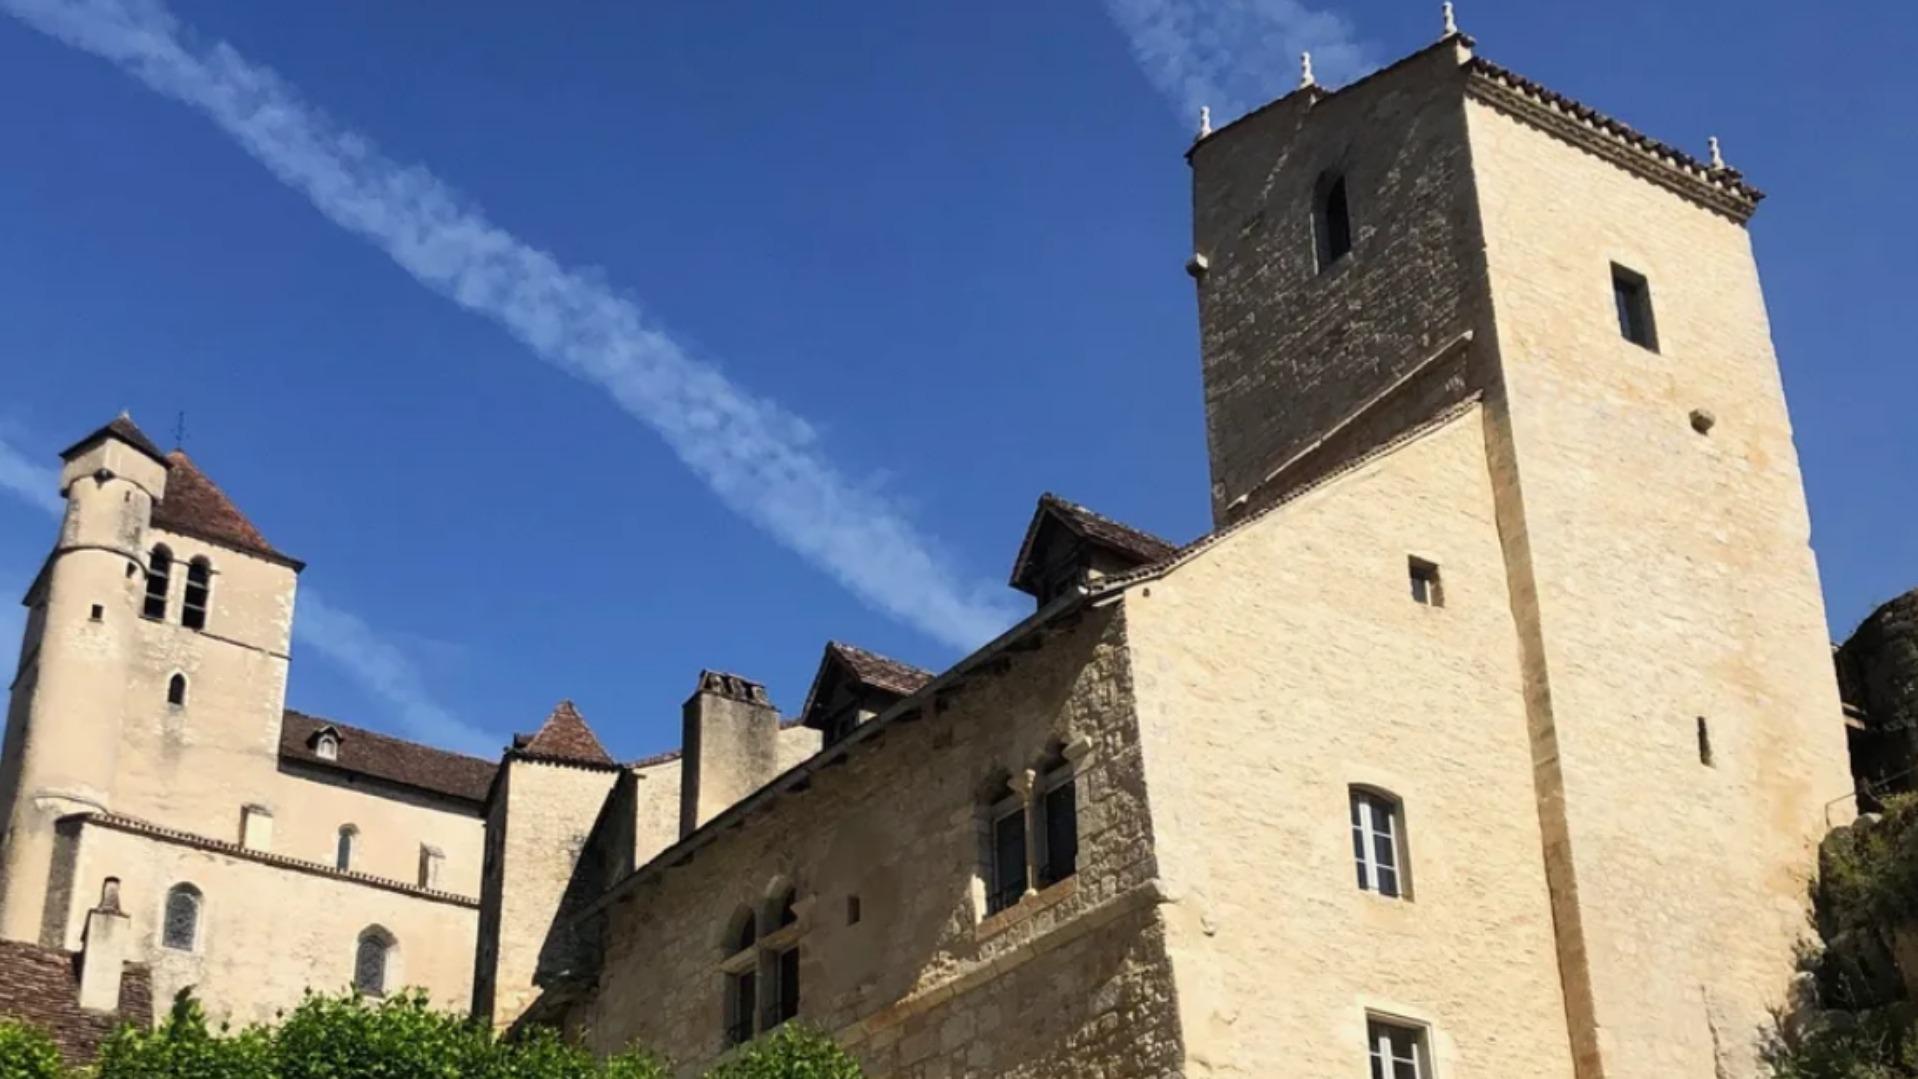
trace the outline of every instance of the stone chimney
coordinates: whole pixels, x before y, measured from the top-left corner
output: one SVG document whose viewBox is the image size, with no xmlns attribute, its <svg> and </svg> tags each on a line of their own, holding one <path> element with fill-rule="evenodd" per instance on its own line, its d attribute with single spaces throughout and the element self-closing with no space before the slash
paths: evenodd
<svg viewBox="0 0 1918 1079">
<path fill-rule="evenodd" d="M 119 1007 L 124 968 L 131 944 L 130 918 L 120 909 L 118 878 L 109 877 L 104 881 L 100 904 L 89 912 L 84 932 L 81 965 L 80 1003 L 83 1009 L 98 1012 L 116 1012 Z"/>
<path fill-rule="evenodd" d="M 702 670 L 696 692 L 684 703 L 681 773 L 681 837 L 685 836 L 776 776 L 779 771 L 780 718 L 762 685 L 736 675 Z"/>
</svg>

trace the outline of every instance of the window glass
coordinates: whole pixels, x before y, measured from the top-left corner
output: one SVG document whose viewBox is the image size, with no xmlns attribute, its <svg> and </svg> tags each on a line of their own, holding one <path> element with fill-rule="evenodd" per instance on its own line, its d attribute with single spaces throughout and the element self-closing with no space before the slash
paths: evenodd
<svg viewBox="0 0 1918 1079">
<path fill-rule="evenodd" d="M 363 994 L 375 996 L 384 995 L 386 987 L 386 973 L 389 945 L 385 938 L 374 931 L 361 935 L 356 952 L 354 975 L 354 988 Z"/>
<path fill-rule="evenodd" d="M 799 950 L 795 947 L 780 953 L 777 960 L 778 974 L 778 992 L 773 1013 L 773 1026 L 791 1019 L 797 1015 L 799 999 Z"/>
<path fill-rule="evenodd" d="M 1428 1079 L 1427 1056 L 1424 1041 L 1424 1033 L 1421 1029 L 1373 1019 L 1367 1024 L 1372 1079 Z"/>
<path fill-rule="evenodd" d="M 993 861 L 987 912 L 996 912 L 1017 903 L 1027 889 L 1025 824 L 1023 810 L 1015 808 L 997 817 L 992 824 L 992 841 Z"/>
<path fill-rule="evenodd" d="M 206 624 L 209 593 L 210 568 L 205 559 L 195 558 L 189 567 L 183 600 L 182 623 L 185 627 L 197 630 L 204 629 Z"/>
<path fill-rule="evenodd" d="M 1046 793 L 1043 800 L 1045 856 L 1041 875 L 1043 884 L 1055 883 L 1073 875 L 1076 871 L 1078 840 L 1075 785 L 1069 772 L 1058 778 Z"/>
<path fill-rule="evenodd" d="M 729 1045 L 738 1045 L 750 1040 L 753 1034 L 753 1019 L 757 1005 L 756 1000 L 756 976 L 751 970 L 730 976 L 729 993 L 730 1015 L 725 1039 Z"/>
<path fill-rule="evenodd" d="M 164 947 L 176 950 L 189 951 L 194 948 L 197 938 L 197 926 L 200 910 L 200 894 L 189 885 L 177 885 L 168 892 L 164 913 L 162 941 Z"/>
<path fill-rule="evenodd" d="M 1396 803 L 1387 797 L 1370 792 L 1354 790 L 1351 796 L 1351 822 L 1358 887 L 1389 897 L 1401 896 L 1399 865 L 1398 809 Z"/>
<path fill-rule="evenodd" d="M 149 619 L 164 619 L 166 615 L 171 565 L 171 553 L 165 546 L 156 546 L 151 552 L 149 558 L 149 568 L 145 581 L 145 594 L 142 614 Z"/>
</svg>

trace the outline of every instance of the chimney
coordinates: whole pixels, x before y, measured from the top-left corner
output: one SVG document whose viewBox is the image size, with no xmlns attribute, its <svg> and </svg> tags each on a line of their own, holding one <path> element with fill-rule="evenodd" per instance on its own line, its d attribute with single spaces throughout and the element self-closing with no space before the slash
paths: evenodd
<svg viewBox="0 0 1918 1079">
<path fill-rule="evenodd" d="M 83 939 L 81 965 L 80 1004 L 83 1009 L 98 1012 L 116 1012 L 119 1007 L 124 966 L 131 943 L 130 919 L 120 908 L 118 878 L 109 877 L 105 880 L 99 905 L 88 913 Z"/>
<path fill-rule="evenodd" d="M 707 670 L 701 672 L 697 691 L 684 703 L 681 773 L 681 837 L 687 835 L 779 774 L 780 718 L 762 685 L 739 676 Z"/>
</svg>

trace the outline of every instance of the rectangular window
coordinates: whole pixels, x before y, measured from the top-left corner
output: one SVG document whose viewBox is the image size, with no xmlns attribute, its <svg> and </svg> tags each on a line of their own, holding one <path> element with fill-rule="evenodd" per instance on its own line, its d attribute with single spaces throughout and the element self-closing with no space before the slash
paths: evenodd
<svg viewBox="0 0 1918 1079">
<path fill-rule="evenodd" d="M 780 953 L 777 958 L 778 988 L 769 1019 L 768 1028 L 779 1025 L 793 1018 L 798 1014 L 799 996 L 799 950 L 795 947 Z"/>
<path fill-rule="evenodd" d="M 1655 353 L 1658 348 L 1648 282 L 1644 276 L 1613 263 L 1612 270 L 1614 298 L 1621 336 Z"/>
<path fill-rule="evenodd" d="M 1714 767 L 1713 751 L 1708 721 L 1704 716 L 1696 717 L 1696 733 L 1699 759 L 1701 764 Z"/>
<path fill-rule="evenodd" d="M 1377 1019 L 1370 1019 L 1367 1026 L 1372 1079 L 1430 1079 L 1431 1072 L 1424 1028 Z"/>
<path fill-rule="evenodd" d="M 1070 770 L 1066 769 L 1054 774 L 1041 802 L 1043 816 L 1041 878 L 1041 886 L 1047 886 L 1072 876 L 1076 871 L 1078 840 L 1075 782 Z"/>
<path fill-rule="evenodd" d="M 1397 804 L 1389 798 L 1372 792 L 1355 789 L 1351 792 L 1351 825 L 1358 886 L 1363 890 L 1394 898 L 1401 896 L 1399 820 Z"/>
<path fill-rule="evenodd" d="M 1409 575 L 1412 598 L 1419 604 L 1435 607 L 1443 607 L 1443 593 L 1439 570 L 1436 564 L 1412 556 L 1409 560 Z"/>
<path fill-rule="evenodd" d="M 756 974 L 750 970 L 730 976 L 729 1009 L 730 1019 L 725 1033 L 728 1046 L 742 1044 L 751 1040 L 756 1006 Z"/>
<path fill-rule="evenodd" d="M 995 913 L 1017 903 L 1027 889 L 1025 822 L 1023 808 L 1015 803 L 1010 807 L 996 808 L 991 827 L 992 866 L 988 885 L 987 914 Z"/>
</svg>

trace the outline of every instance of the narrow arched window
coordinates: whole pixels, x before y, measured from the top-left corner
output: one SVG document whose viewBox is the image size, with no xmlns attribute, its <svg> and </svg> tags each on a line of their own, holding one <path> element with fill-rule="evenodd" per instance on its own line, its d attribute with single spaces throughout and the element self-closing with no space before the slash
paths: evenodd
<svg viewBox="0 0 1918 1079">
<path fill-rule="evenodd" d="M 725 950 L 730 969 L 725 977 L 725 1043 L 728 1047 L 741 1044 L 752 1039 L 758 1002 L 757 983 L 757 956 L 753 951 L 757 938 L 755 917 L 750 909 L 743 909 L 736 913 L 726 936 Z"/>
<path fill-rule="evenodd" d="M 352 869 L 359 831 L 355 825 L 347 824 L 339 828 L 336 850 L 336 868 L 343 871 Z"/>
<path fill-rule="evenodd" d="M 204 630 L 207 619 L 210 590 L 210 563 L 203 557 L 197 557 L 189 564 L 183 600 L 182 625 L 193 630 Z"/>
<path fill-rule="evenodd" d="M 385 930 L 371 926 L 359 936 L 356 947 L 353 976 L 353 987 L 359 993 L 371 996 L 384 996 L 387 990 L 394 940 Z"/>
<path fill-rule="evenodd" d="M 143 616 L 150 619 L 162 620 L 166 617 L 172 560 L 171 552 L 164 545 L 154 546 L 150 553 L 145 583 Z"/>
<path fill-rule="evenodd" d="M 192 951 L 196 947 L 202 900 L 200 891 L 190 884 L 181 883 L 174 886 L 167 892 L 162 922 L 162 944 L 165 948 L 182 951 Z"/>
<path fill-rule="evenodd" d="M 167 692 L 167 703 L 174 707 L 183 707 L 187 700 L 187 680 L 183 674 L 174 673 L 169 680 Z"/>
<path fill-rule="evenodd" d="M 1329 172 L 1321 175 L 1315 188 L 1314 199 L 1314 233 L 1316 244 L 1318 269 L 1323 272 L 1351 251 L 1352 243 L 1352 228 L 1346 180 L 1342 174 Z"/>
<path fill-rule="evenodd" d="M 1368 788 L 1352 787 L 1350 793 L 1351 825 L 1358 887 L 1393 899 L 1406 896 L 1404 829 L 1401 803 L 1389 794 Z"/>
</svg>

